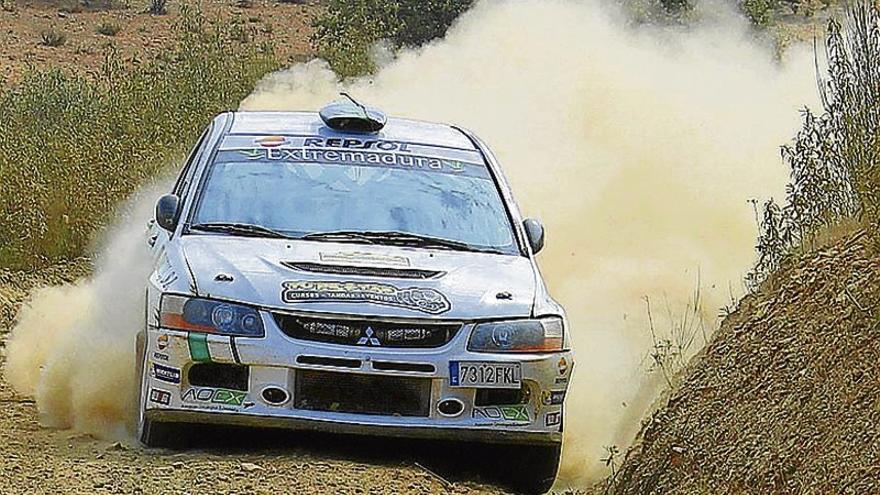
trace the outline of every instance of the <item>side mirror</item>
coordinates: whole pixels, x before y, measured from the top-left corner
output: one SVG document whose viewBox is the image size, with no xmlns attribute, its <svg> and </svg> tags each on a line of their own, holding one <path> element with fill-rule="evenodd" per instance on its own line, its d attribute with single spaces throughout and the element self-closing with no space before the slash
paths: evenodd
<svg viewBox="0 0 880 495">
<path fill-rule="evenodd" d="M 528 218 L 523 223 L 529 243 L 534 254 L 540 253 L 544 245 L 545 235 L 544 227 L 540 221 L 536 219 Z"/>
<path fill-rule="evenodd" d="M 156 221 L 161 228 L 170 231 L 174 231 L 177 225 L 179 209 L 179 198 L 173 194 L 166 194 L 159 199 L 156 205 Z"/>
</svg>

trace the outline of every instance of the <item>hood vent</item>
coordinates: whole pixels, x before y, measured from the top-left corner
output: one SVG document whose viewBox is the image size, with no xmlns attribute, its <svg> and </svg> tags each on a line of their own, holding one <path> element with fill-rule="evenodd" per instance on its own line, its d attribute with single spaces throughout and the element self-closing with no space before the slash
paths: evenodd
<svg viewBox="0 0 880 495">
<path fill-rule="evenodd" d="M 446 272 L 429 270 L 386 268 L 343 265 L 334 265 L 304 262 L 280 262 L 284 266 L 292 269 L 317 273 L 333 274 L 338 275 L 350 275 L 406 279 L 429 279 L 441 276 Z"/>
</svg>

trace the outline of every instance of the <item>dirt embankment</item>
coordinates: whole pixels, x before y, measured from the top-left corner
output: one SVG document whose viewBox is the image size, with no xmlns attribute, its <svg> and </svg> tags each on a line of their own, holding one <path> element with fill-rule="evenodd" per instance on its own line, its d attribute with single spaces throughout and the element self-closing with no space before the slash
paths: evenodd
<svg viewBox="0 0 880 495">
<path fill-rule="evenodd" d="M 880 494 L 880 235 L 863 231 L 806 257 L 779 271 L 755 294 L 746 298 L 735 313 L 728 317 L 709 346 L 696 359 L 664 406 L 646 419 L 642 431 L 618 473 L 615 494 L 719 494 L 732 493 L 821 494 Z"/>
</svg>

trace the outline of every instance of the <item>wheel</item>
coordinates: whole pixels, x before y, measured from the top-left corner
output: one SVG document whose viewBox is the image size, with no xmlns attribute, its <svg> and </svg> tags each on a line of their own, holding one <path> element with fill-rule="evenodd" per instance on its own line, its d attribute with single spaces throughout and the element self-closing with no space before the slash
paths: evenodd
<svg viewBox="0 0 880 495">
<path fill-rule="evenodd" d="M 548 492 L 552 487 L 555 481 L 560 462 L 561 452 L 561 444 L 542 446 L 511 446 L 506 448 L 504 477 L 510 486 L 517 492 L 525 494 L 542 494 Z"/>
<path fill-rule="evenodd" d="M 178 425 L 173 423 L 166 423 L 153 421 L 145 417 L 141 419 L 140 434 L 140 441 L 148 447 L 179 449 L 185 446 L 186 442 L 184 433 Z"/>
</svg>

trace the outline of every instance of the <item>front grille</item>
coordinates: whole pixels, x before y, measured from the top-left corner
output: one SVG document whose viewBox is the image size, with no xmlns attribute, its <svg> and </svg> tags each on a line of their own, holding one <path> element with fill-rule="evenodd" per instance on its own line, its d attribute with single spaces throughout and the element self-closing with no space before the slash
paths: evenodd
<svg viewBox="0 0 880 495">
<path fill-rule="evenodd" d="M 291 338 L 337 344 L 400 348 L 433 348 L 443 346 L 454 338 L 462 325 L 456 324 L 423 324 L 419 323 L 409 324 L 348 320 L 337 320 L 302 317 L 275 313 L 273 318 L 284 333 Z"/>
<path fill-rule="evenodd" d="M 428 279 L 437 277 L 444 274 L 444 272 L 431 270 L 411 269 L 387 268 L 341 265 L 332 265 L 304 262 L 281 262 L 284 266 L 298 270 L 318 273 L 322 273 L 342 275 L 352 275 L 406 279 Z"/>
<path fill-rule="evenodd" d="M 381 415 L 426 417 L 429 413 L 431 386 L 431 379 L 391 377 L 306 370 L 298 370 L 296 373 L 294 399 L 294 408 L 306 410 Z"/>
</svg>

